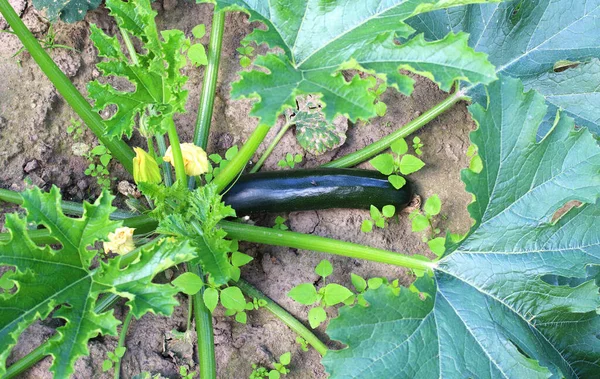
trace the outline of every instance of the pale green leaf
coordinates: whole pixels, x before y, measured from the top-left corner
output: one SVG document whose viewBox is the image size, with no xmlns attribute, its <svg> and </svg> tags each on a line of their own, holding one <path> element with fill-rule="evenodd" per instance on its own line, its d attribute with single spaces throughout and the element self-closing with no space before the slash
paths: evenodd
<svg viewBox="0 0 600 379">
<path fill-rule="evenodd" d="M 406 154 L 408 150 L 408 145 L 405 139 L 404 138 L 400 138 L 400 139 L 392 143 L 390 146 L 391 149 L 395 154 L 400 155 Z"/>
<path fill-rule="evenodd" d="M 382 208 L 382 213 L 384 217 L 390 218 L 394 216 L 396 211 L 396 210 L 395 206 L 391 205 L 387 205 Z"/>
<path fill-rule="evenodd" d="M 536 133 L 547 112 L 544 98 L 536 92 L 523 93 L 523 87 L 517 79 L 503 78 L 490 86 L 488 109 L 476 104 L 469 109 L 480 128 L 470 135 L 484 163 L 480 174 L 465 169 L 463 176 L 467 189 L 477 200 L 468 207 L 475 224 L 465 238 L 458 241 L 448 238 L 445 255 L 433 266 L 434 276 L 424 275 L 414 284 L 417 291 L 401 291 L 397 297 L 387 288 L 364 293 L 370 307 L 342 308 L 338 319 L 332 321 L 328 333 L 348 346 L 345 350 L 329 351 L 323 361 L 332 378 L 354 376 L 361 369 L 360 378 L 402 377 L 421 378 L 441 377 L 534 378 L 589 378 L 597 376 L 600 359 L 600 340 L 597 336 L 600 329 L 600 299 L 597 278 L 588 268 L 600 266 L 600 229 L 596 226 L 600 213 L 600 148 L 591 133 L 584 129 L 575 131 L 573 120 L 561 115 L 552 131 L 541 141 L 537 142 Z M 584 204 L 554 219 L 557 211 L 574 199 Z"/>
<path fill-rule="evenodd" d="M 394 157 L 390 154 L 380 154 L 374 158 L 369 161 L 370 164 L 381 173 L 384 175 L 389 175 L 393 173 L 395 168 L 394 161 Z"/>
<path fill-rule="evenodd" d="M 294 300 L 302 304 L 307 305 L 311 305 L 315 303 L 318 299 L 317 292 L 313 284 L 309 283 L 303 283 L 296 286 L 289 291 L 288 296 Z"/>
<path fill-rule="evenodd" d="M 327 319 L 327 315 L 325 310 L 323 308 L 319 307 L 315 307 L 315 308 L 310 309 L 308 313 L 308 320 L 310 325 L 312 329 L 316 328 L 323 322 Z"/>
<path fill-rule="evenodd" d="M 215 309 L 218 304 L 219 298 L 219 293 L 217 289 L 210 287 L 206 288 L 203 294 L 203 300 L 206 307 L 211 313 L 214 312 Z"/>
<path fill-rule="evenodd" d="M 351 281 L 353 285 L 358 292 L 363 292 L 365 291 L 367 287 L 367 283 L 364 278 L 356 274 L 352 273 L 351 274 Z"/>
<path fill-rule="evenodd" d="M 398 189 L 402 188 L 406 184 L 406 180 L 404 177 L 397 175 L 391 175 L 388 177 L 388 181 L 394 186 L 394 188 Z"/>
<path fill-rule="evenodd" d="M 176 278 L 172 282 L 173 285 L 177 287 L 178 290 L 188 295 L 193 295 L 197 293 L 201 289 L 203 285 L 203 281 L 199 276 L 195 274 L 190 272 L 186 272 Z"/>
<path fill-rule="evenodd" d="M 423 208 L 426 214 L 431 215 L 429 216 L 434 216 L 439 214 L 441 210 L 441 201 L 438 195 L 434 194 L 426 200 Z"/>
<path fill-rule="evenodd" d="M 369 233 L 372 232 L 373 228 L 373 222 L 370 220 L 366 220 L 368 219 L 364 220 L 363 221 L 361 225 L 361 231 L 365 233 Z"/>
<path fill-rule="evenodd" d="M 239 288 L 234 286 L 225 288 L 221 291 L 220 296 L 221 304 L 227 309 L 232 310 L 237 312 L 241 312 L 245 310 L 246 302 L 243 294 Z"/>
<path fill-rule="evenodd" d="M 425 166 L 424 162 L 418 158 L 409 154 L 405 154 L 407 155 L 403 155 L 400 161 L 400 172 L 404 175 L 408 175 L 420 170 L 421 168 Z"/>
<path fill-rule="evenodd" d="M 319 264 L 315 267 L 315 273 L 325 278 L 333 273 L 333 266 L 332 266 L 330 261 L 326 260 L 321 260 Z"/>
<path fill-rule="evenodd" d="M 345 300 L 353 295 L 351 291 L 345 287 L 335 283 L 329 283 L 324 288 L 324 302 L 326 306 L 332 306 L 341 303 Z"/>
</svg>

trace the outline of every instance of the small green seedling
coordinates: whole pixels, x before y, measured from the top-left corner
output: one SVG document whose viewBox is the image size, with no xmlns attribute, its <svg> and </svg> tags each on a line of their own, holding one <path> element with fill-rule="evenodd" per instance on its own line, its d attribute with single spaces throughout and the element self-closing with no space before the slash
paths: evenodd
<svg viewBox="0 0 600 379">
<path fill-rule="evenodd" d="M 114 178 L 111 178 L 108 166 L 112 160 L 112 156 L 108 150 L 104 145 L 100 144 L 89 151 L 85 156 L 89 163 L 88 167 L 85 171 L 86 175 L 96 178 L 98 184 L 104 189 L 109 189 Z"/>
<path fill-rule="evenodd" d="M 126 351 L 126 347 L 117 347 L 114 352 L 108 351 L 107 354 L 108 359 L 104 360 L 102 364 L 102 368 L 103 372 L 106 372 L 112 370 L 114 366 L 114 364 L 118 363 L 124 355 Z"/>
<path fill-rule="evenodd" d="M 421 139 L 417 136 L 413 138 L 413 149 L 418 156 L 422 155 L 422 149 L 424 146 L 424 145 L 421 141 Z"/>
<path fill-rule="evenodd" d="M 290 371 L 286 366 L 290 365 L 291 359 L 291 352 L 286 352 L 279 357 L 279 362 L 275 362 L 272 364 L 274 368 L 273 370 L 269 370 L 256 364 L 252 364 L 253 371 L 249 377 L 249 379 L 279 379 L 283 375 L 287 375 Z"/>
<path fill-rule="evenodd" d="M 48 30 L 45 37 L 39 41 L 40 45 L 46 50 L 59 49 L 63 49 L 73 51 L 79 53 L 79 51 L 70 46 L 55 43 L 56 37 L 56 33 L 53 27 L 54 25 L 50 22 Z M 16 60 L 18 65 L 21 66 L 21 59 L 17 57 L 27 49 L 25 47 L 21 47 L 18 51 L 11 56 L 11 58 L 16 58 Z M 8 31 L 0 30 L 0 33 L 12 34 L 17 35 L 12 31 Z"/>
<path fill-rule="evenodd" d="M 284 231 L 289 229 L 289 227 L 284 223 L 288 220 L 283 217 L 279 216 L 277 216 L 275 220 L 275 224 L 273 227 L 273 229 L 283 230 Z"/>
<path fill-rule="evenodd" d="M 414 155 L 408 154 L 408 146 L 405 140 L 401 138 L 390 146 L 393 154 L 387 153 L 381 154 L 377 156 L 369 161 L 373 167 L 383 174 L 388 176 L 389 182 L 397 189 L 402 188 L 406 183 L 404 176 L 411 174 L 418 171 L 424 167 L 425 163 Z"/>
<path fill-rule="evenodd" d="M 395 215 L 396 210 L 395 206 L 391 205 L 387 205 L 383 207 L 381 211 L 375 207 L 376 206 L 371 205 L 370 210 L 370 214 L 371 218 L 363 220 L 361 227 L 361 231 L 365 233 L 370 233 L 373 229 L 374 225 L 382 229 L 386 227 L 387 221 Z"/>
<path fill-rule="evenodd" d="M 79 120 L 74 119 L 76 118 L 72 118 L 71 117 L 69 126 L 67 128 L 67 133 L 73 138 L 74 142 L 80 142 L 83 138 L 84 132 L 84 128 L 83 123 Z"/>
<path fill-rule="evenodd" d="M 354 296 L 353 292 L 341 285 L 333 283 L 326 284 L 326 278 L 333 273 L 333 268 L 331 264 L 328 260 L 323 260 L 315 267 L 315 273 L 323 278 L 324 286 L 318 290 L 313 283 L 303 283 L 296 286 L 289 291 L 288 296 L 299 303 L 306 305 L 317 305 L 309 310 L 308 315 L 309 324 L 313 329 L 316 328 L 327 319 L 326 308 L 342 303 L 349 304 L 354 303 Z"/>
<path fill-rule="evenodd" d="M 308 346 L 309 346 L 308 342 L 303 338 L 299 336 L 297 336 L 296 339 L 296 343 L 298 343 L 299 344 L 302 351 L 306 352 L 309 350 Z"/>
<path fill-rule="evenodd" d="M 254 49 L 252 46 L 248 46 L 249 41 L 243 40 L 240 47 L 235 50 L 240 54 L 240 65 L 242 68 L 246 68 L 250 66 L 252 63 L 252 58 L 254 53 Z"/>
<path fill-rule="evenodd" d="M 180 376 L 181 374 L 181 379 L 192 379 L 196 376 L 196 372 L 192 371 L 190 371 L 189 367 L 186 365 L 182 365 L 184 366 L 180 366 L 179 371 Z"/>
<path fill-rule="evenodd" d="M 285 159 L 283 159 L 278 162 L 278 166 L 283 168 L 287 167 L 292 168 L 294 168 L 296 164 L 301 163 L 303 159 L 303 155 L 302 154 L 298 154 L 292 155 L 291 153 L 287 153 L 285 157 Z"/>
<path fill-rule="evenodd" d="M 204 66 L 208 64 L 208 61 L 205 47 L 200 43 L 195 43 L 190 45 L 187 51 L 188 59 L 196 66 Z M 192 34 L 194 38 L 198 40 L 202 38 L 206 33 L 206 29 L 204 24 L 200 24 L 192 29 Z"/>
<path fill-rule="evenodd" d="M 433 195 L 426 200 L 422 212 L 418 210 L 413 211 L 409 216 L 412 223 L 412 232 L 421 232 L 427 230 L 430 232 L 423 235 L 423 241 L 427 243 L 430 249 L 436 256 L 441 257 L 445 250 L 445 237 L 437 237 L 441 232 L 439 228 L 435 228 L 433 224 L 433 219 L 441 212 L 441 201 L 438 195 Z"/>
<path fill-rule="evenodd" d="M 214 166 L 209 165 L 209 171 L 204 177 L 206 182 L 210 183 L 215 176 L 224 168 L 225 168 L 230 161 L 238 154 L 239 150 L 238 146 L 234 145 L 226 151 L 224 159 L 220 154 L 211 154 L 208 158 L 216 165 Z"/>
<path fill-rule="evenodd" d="M 385 92 L 387 89 L 387 85 L 383 81 L 378 87 L 369 91 L 369 92 L 375 96 L 377 102 L 375 104 L 375 109 L 377 116 L 382 117 L 387 113 L 387 106 L 382 100 L 381 102 L 381 97 Z"/>
</svg>

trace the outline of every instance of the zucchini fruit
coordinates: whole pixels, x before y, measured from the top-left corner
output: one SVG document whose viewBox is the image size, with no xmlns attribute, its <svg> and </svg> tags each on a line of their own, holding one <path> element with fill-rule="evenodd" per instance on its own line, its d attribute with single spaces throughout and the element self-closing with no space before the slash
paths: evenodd
<svg viewBox="0 0 600 379">
<path fill-rule="evenodd" d="M 263 212 L 272 213 L 340 208 L 368 209 L 373 205 L 380 208 L 386 205 L 394 205 L 398 209 L 405 207 L 412 200 L 412 190 L 409 183 L 399 190 L 395 189 L 388 181 L 387 177 L 378 172 L 369 170 L 325 168 L 319 169 L 290 170 L 265 172 L 243 175 L 223 196 L 224 202 L 234 208 L 239 216 Z"/>
</svg>

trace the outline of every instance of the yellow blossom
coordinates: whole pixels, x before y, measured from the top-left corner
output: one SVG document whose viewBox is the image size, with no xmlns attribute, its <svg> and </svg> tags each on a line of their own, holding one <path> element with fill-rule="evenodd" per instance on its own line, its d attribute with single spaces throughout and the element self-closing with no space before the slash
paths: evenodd
<svg viewBox="0 0 600 379">
<path fill-rule="evenodd" d="M 126 227 L 121 227 L 116 229 L 113 233 L 108 233 L 108 241 L 104 243 L 104 250 L 106 254 L 110 251 L 122 255 L 127 253 L 135 249 L 135 245 L 133 241 L 133 234 L 135 229 Z"/>
<path fill-rule="evenodd" d="M 133 159 L 133 171 L 134 181 L 137 183 L 145 182 L 150 183 L 157 184 L 161 182 L 161 177 L 159 167 L 155 160 L 152 156 L 142 149 L 138 147 L 133 147 L 136 155 Z"/>
<path fill-rule="evenodd" d="M 182 143 L 181 146 L 182 155 L 186 174 L 190 176 L 197 176 L 208 172 L 209 168 L 209 164 L 206 152 L 202 148 L 190 143 Z M 174 167 L 174 160 L 171 145 L 167 150 L 163 159 L 165 161 L 171 163 Z"/>
</svg>

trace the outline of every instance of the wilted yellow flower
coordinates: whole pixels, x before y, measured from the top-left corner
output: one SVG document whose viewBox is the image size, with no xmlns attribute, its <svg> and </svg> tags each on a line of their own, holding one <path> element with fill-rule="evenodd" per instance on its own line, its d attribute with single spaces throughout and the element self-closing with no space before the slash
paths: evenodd
<svg viewBox="0 0 600 379">
<path fill-rule="evenodd" d="M 159 167 L 157 163 L 153 157 L 142 149 L 138 147 L 133 147 L 136 154 L 133 160 L 133 171 L 134 181 L 137 183 L 145 182 L 150 183 L 157 184 L 161 182 L 161 177 Z"/>
<path fill-rule="evenodd" d="M 133 234 L 135 229 L 126 227 L 121 227 L 116 229 L 113 233 L 108 233 L 108 241 L 104 242 L 104 252 L 107 253 L 111 251 L 120 255 L 125 254 L 135 249 L 135 245 L 133 241 Z"/>
<path fill-rule="evenodd" d="M 197 146 L 192 143 L 181 143 L 181 148 L 186 174 L 190 176 L 198 176 L 209 171 L 209 161 L 206 153 L 202 148 Z M 174 166 L 174 161 L 171 146 L 167 150 L 163 159 L 163 160 L 170 163 Z"/>
</svg>

